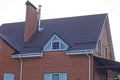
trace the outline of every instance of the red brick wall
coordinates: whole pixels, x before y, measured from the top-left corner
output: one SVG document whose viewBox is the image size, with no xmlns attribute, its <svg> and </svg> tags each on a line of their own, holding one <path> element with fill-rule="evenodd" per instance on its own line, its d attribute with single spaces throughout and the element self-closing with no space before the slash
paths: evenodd
<svg viewBox="0 0 120 80">
<path fill-rule="evenodd" d="M 94 55 L 97 56 L 109 59 L 113 59 L 111 58 L 112 56 L 111 57 L 110 47 L 108 35 L 107 28 L 106 24 L 102 25 L 104 26 L 102 30 L 100 38 L 101 44 L 101 54 L 100 55 L 95 51 Z M 105 48 L 107 48 L 107 54 L 105 54 Z"/>
<path fill-rule="evenodd" d="M 44 53 L 44 57 L 42 58 L 34 58 L 24 59 L 23 62 L 23 80 L 44 80 L 43 78 L 45 73 L 53 73 L 66 72 L 68 76 L 68 80 L 88 80 L 88 57 L 86 55 L 82 55 L 70 56 L 66 55 L 66 53 L 61 51 L 62 52 L 46 52 Z M 93 74 L 92 72 L 91 70 L 91 74 Z"/>
<path fill-rule="evenodd" d="M 0 39 L 0 80 L 3 80 L 4 73 L 6 72 L 10 73 L 14 73 L 15 75 L 15 80 L 19 80 L 19 71 L 20 67 L 19 69 L 20 64 L 18 59 L 11 59 L 11 55 L 14 51 L 12 48 L 7 45 L 4 41 Z"/>
<path fill-rule="evenodd" d="M 98 54 L 97 51 L 94 51 L 94 54 L 93 54 L 94 56 L 98 56 L 98 57 L 106 58 L 106 59 L 112 59 L 112 55 L 111 55 L 112 54 L 110 50 L 110 42 L 109 42 L 110 41 L 108 37 L 108 35 L 109 35 L 108 32 L 107 32 L 108 30 L 107 30 L 107 26 L 106 23 L 104 23 L 103 28 L 100 36 L 100 39 L 99 39 L 101 43 L 101 54 Z M 101 76 L 101 78 L 104 78 L 106 76 L 107 76 L 102 74 L 102 73 L 99 71 L 97 69 L 95 70 L 95 79 L 97 75 L 100 75 Z M 107 54 L 105 53 L 105 48 L 107 48 Z M 109 73 L 108 73 L 109 74 Z M 109 75 L 108 75 L 109 76 Z M 112 79 L 113 79 L 113 78 Z"/>
<path fill-rule="evenodd" d="M 0 37 L 0 52 L 1 54 L 2 46 L 2 39 Z M 1 59 L 1 58 L 0 57 L 0 59 Z"/>
</svg>

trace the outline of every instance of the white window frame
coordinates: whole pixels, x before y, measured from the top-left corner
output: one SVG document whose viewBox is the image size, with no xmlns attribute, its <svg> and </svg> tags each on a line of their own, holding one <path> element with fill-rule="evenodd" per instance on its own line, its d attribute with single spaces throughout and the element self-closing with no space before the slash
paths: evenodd
<svg viewBox="0 0 120 80">
<path fill-rule="evenodd" d="M 15 77 L 14 73 L 4 73 L 4 75 L 3 80 L 10 80 L 14 80 Z M 8 78 L 9 78 L 10 79 L 8 79 Z"/>
<path fill-rule="evenodd" d="M 58 41 L 51 41 L 51 50 L 60 50 L 61 45 L 61 41 L 57 40 Z M 57 49 L 53 49 L 53 44 L 54 42 L 58 42 L 59 44 L 59 48 Z"/>
<path fill-rule="evenodd" d="M 44 76 L 44 80 L 54 80 L 52 79 L 54 74 L 58 74 L 59 76 L 59 80 L 67 80 L 67 73 L 45 73 Z M 63 77 L 63 75 L 64 75 L 64 76 Z M 47 78 L 46 79 L 46 77 L 47 77 Z"/>
</svg>

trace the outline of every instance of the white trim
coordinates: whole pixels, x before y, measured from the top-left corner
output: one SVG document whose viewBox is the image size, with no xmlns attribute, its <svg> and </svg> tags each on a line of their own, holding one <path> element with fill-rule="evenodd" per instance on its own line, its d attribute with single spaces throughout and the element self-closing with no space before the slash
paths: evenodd
<svg viewBox="0 0 120 80">
<path fill-rule="evenodd" d="M 55 34 L 51 37 L 51 38 L 45 45 L 43 49 L 43 51 L 54 51 L 63 50 L 67 50 L 69 46 L 61 39 Z M 59 42 L 59 49 L 52 49 L 52 43 L 55 42 Z M 61 45 L 62 42 L 66 47 L 65 49 L 60 49 Z M 46 49 L 49 44 L 50 44 L 50 49 L 48 50 Z M 58 40 L 52 40 L 56 37 Z"/>
<path fill-rule="evenodd" d="M 78 50 L 70 51 L 66 51 L 66 54 L 69 55 L 74 55 L 87 54 L 92 54 L 93 52 L 93 50 L 91 49 L 87 49 L 89 50 Z"/>
<path fill-rule="evenodd" d="M 13 73 L 4 73 L 3 80 L 15 80 L 14 77 L 15 79 L 15 74 Z"/>
<path fill-rule="evenodd" d="M 61 73 L 45 73 L 44 76 L 44 80 L 52 80 L 54 74 L 58 74 L 59 76 L 59 80 L 67 80 L 67 73 L 59 72 Z"/>
<path fill-rule="evenodd" d="M 44 52 L 49 51 L 63 51 L 68 49 L 53 49 L 51 50 L 44 50 Z"/>
<path fill-rule="evenodd" d="M 42 53 L 38 52 L 37 52 L 35 53 L 30 53 L 18 54 L 11 55 L 11 58 L 19 58 L 21 55 L 21 58 L 25 58 L 38 57 L 43 57 L 43 53 L 41 52 Z"/>
<path fill-rule="evenodd" d="M 51 50 L 59 50 L 61 45 L 60 43 L 62 42 L 58 40 L 55 41 L 51 41 Z M 53 43 L 54 43 L 57 42 L 59 43 L 59 49 L 53 49 Z"/>
</svg>

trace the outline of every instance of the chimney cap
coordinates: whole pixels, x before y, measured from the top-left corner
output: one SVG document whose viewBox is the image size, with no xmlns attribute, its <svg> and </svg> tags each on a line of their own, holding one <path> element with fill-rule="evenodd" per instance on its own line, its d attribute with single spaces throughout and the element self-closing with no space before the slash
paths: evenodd
<svg viewBox="0 0 120 80">
<path fill-rule="evenodd" d="M 27 5 L 31 5 L 34 9 L 38 9 L 28 0 L 27 1 L 25 4 Z"/>
<path fill-rule="evenodd" d="M 42 7 L 42 5 L 37 5 L 40 7 Z"/>
</svg>

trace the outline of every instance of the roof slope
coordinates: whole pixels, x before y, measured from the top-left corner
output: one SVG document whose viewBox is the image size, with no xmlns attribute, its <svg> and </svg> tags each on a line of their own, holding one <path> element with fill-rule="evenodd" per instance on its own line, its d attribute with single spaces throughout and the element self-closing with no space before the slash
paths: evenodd
<svg viewBox="0 0 120 80">
<path fill-rule="evenodd" d="M 1 25 L 0 30 L 1 37 L 5 37 L 6 36 L 8 38 L 4 39 L 6 38 L 3 39 L 9 43 L 7 44 L 11 43 L 9 44 L 14 45 L 13 47 L 15 47 L 15 45 L 17 45 L 15 49 L 19 51 L 20 50 L 22 49 L 23 45 L 23 41 L 24 27 L 24 22 L 20 22 L 18 23 L 13 23 L 5 24 Z M 4 35 L 4 36 L 3 36 L 3 35 Z"/>
<path fill-rule="evenodd" d="M 38 52 L 42 51 L 42 50 L 44 46 L 51 37 L 55 34 L 56 34 L 64 41 L 70 46 L 69 49 L 70 50 L 77 50 L 90 49 L 94 49 L 98 40 L 100 33 L 101 32 L 104 21 L 107 15 L 108 14 L 100 14 L 96 15 L 80 16 L 75 17 L 61 18 L 55 19 L 41 20 L 41 26 L 43 29 L 43 31 L 39 32 L 37 30 L 28 42 L 24 44 L 24 47 L 21 53 L 25 53 Z M 9 36 L 13 36 L 18 43 L 21 48 L 22 46 L 23 36 L 23 32 L 24 22 L 22 23 L 18 23 L 8 24 L 2 25 L 2 28 L 0 28 L 0 34 L 2 31 L 2 33 L 7 35 Z"/>
<path fill-rule="evenodd" d="M 3 39 L 7 44 L 8 42 L 8 46 L 9 45 L 16 50 L 20 51 L 20 50 L 15 40 L 13 39 L 15 38 L 10 38 L 7 36 L 1 33 L 0 34 L 0 38 Z"/>
<path fill-rule="evenodd" d="M 56 19 L 42 20 L 41 23 L 42 25 L 41 26 L 43 29 L 44 30 L 40 32 L 36 32 L 31 39 L 27 42 L 25 46 L 25 51 L 24 49 L 23 53 L 31 52 L 33 51 L 34 53 L 34 50 L 38 51 L 42 51 L 42 50 L 44 46 L 51 37 L 55 34 L 56 34 L 64 41 L 70 46 L 69 50 L 77 50 L 90 49 L 94 49 L 96 46 L 96 44 L 98 40 L 103 24 L 106 17 L 106 14 L 99 14 L 101 15 L 96 15 L 82 16 L 76 17 L 62 18 Z"/>
</svg>

